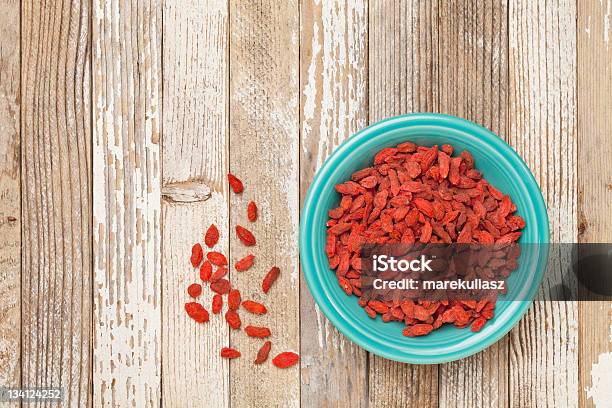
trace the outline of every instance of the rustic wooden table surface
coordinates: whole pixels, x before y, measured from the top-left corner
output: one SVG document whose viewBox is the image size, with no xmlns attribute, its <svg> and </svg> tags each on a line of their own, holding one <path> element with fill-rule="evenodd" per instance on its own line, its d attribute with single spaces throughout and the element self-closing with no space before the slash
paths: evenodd
<svg viewBox="0 0 612 408">
<path fill-rule="evenodd" d="M 611 303 L 539 302 L 504 339 L 475 356 L 448 364 L 421 366 L 396 363 L 367 353 L 340 335 L 316 307 L 299 272 L 297 241 L 300 204 L 318 167 L 339 143 L 367 124 L 389 116 L 416 111 L 443 112 L 462 116 L 488 127 L 510 143 L 531 167 L 547 202 L 554 242 L 612 241 L 612 57 L 610 0 L 412 1 L 95 0 L 37 1 L 0 0 L 0 386 L 64 387 L 64 406 L 336 407 L 481 407 L 537 407 L 612 406 Z M 222 318 L 200 327 L 184 315 L 185 288 L 196 276 L 186 263 L 192 245 L 212 221 L 222 229 L 222 247 L 234 260 L 245 253 L 229 230 L 246 217 L 240 209 L 251 196 L 261 205 L 261 221 L 256 225 L 261 265 L 278 264 L 283 270 L 275 296 L 267 297 L 276 346 L 301 351 L 301 367 L 282 371 L 269 365 L 254 366 L 249 357 L 228 362 L 219 358 L 219 347 L 231 344 L 253 355 L 258 343 L 230 332 Z M 264 267 L 232 277 L 248 296 L 257 298 Z M 243 199 L 227 192 L 226 172 L 240 174 L 247 186 Z"/>
</svg>

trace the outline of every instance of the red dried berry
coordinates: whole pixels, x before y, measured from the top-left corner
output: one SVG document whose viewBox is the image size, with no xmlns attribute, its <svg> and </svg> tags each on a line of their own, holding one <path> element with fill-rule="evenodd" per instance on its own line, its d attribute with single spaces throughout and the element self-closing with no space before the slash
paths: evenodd
<svg viewBox="0 0 612 408">
<path fill-rule="evenodd" d="M 254 301 L 248 300 L 246 300 L 242 302 L 242 307 L 249 312 L 255 314 L 259 315 L 267 313 L 267 308 L 262 304 Z"/>
<path fill-rule="evenodd" d="M 250 325 L 245 327 L 245 333 L 250 337 L 260 338 L 264 338 L 269 337 L 271 334 L 270 328 L 264 327 L 250 326 Z"/>
<path fill-rule="evenodd" d="M 227 259 L 222 253 L 214 251 L 210 251 L 212 252 L 208 252 L 207 257 L 208 260 L 213 264 L 217 266 L 225 266 L 228 264 Z"/>
<path fill-rule="evenodd" d="M 223 301 L 222 295 L 218 294 L 215 294 L 212 299 L 212 304 L 211 308 L 213 314 L 218 314 L 220 313 L 222 309 Z"/>
<path fill-rule="evenodd" d="M 228 307 L 229 309 L 234 311 L 238 310 L 239 307 L 241 303 L 241 295 L 239 290 L 235 289 L 234 289 L 229 292 L 228 297 Z"/>
<path fill-rule="evenodd" d="M 235 265 L 235 269 L 238 271 L 245 271 L 247 270 L 253 265 L 254 261 L 254 255 L 250 254 L 239 260 Z"/>
<path fill-rule="evenodd" d="M 203 251 L 202 247 L 200 243 L 197 243 L 193 245 L 192 250 L 190 261 L 192 265 L 194 268 L 198 266 L 202 260 L 203 258 Z"/>
<path fill-rule="evenodd" d="M 488 321 L 484 318 L 482 317 L 478 317 L 480 318 L 475 319 L 471 325 L 471 331 L 474 332 L 479 332 L 486 323 Z"/>
<path fill-rule="evenodd" d="M 220 354 L 222 358 L 234 359 L 239 357 L 242 355 L 241 354 L 237 349 L 225 347 L 221 349 L 221 353 Z"/>
<path fill-rule="evenodd" d="M 234 193 L 239 194 L 243 192 L 244 188 L 242 181 L 232 174 L 228 172 L 228 178 L 229 184 L 232 189 Z"/>
<path fill-rule="evenodd" d="M 199 323 L 204 323 L 209 321 L 209 315 L 206 309 L 200 304 L 196 302 L 189 302 L 185 304 L 185 309 L 188 315 L 194 320 Z"/>
<path fill-rule="evenodd" d="M 240 317 L 236 311 L 232 310 L 228 310 L 225 315 L 225 319 L 232 329 L 239 329 L 241 325 L 241 321 Z"/>
<path fill-rule="evenodd" d="M 520 239 L 525 223 L 511 199 L 488 183 L 481 172 L 474 168 L 474 157 L 466 150 L 452 158 L 454 148 L 449 145 L 426 147 L 407 142 L 394 147 L 384 148 L 375 155 L 373 166 L 356 171 L 349 180 L 334 187 L 340 195 L 340 205 L 328 211 L 327 234 L 325 249 L 330 268 L 334 270 L 339 284 L 346 294 L 360 296 L 359 304 L 372 319 L 381 314 L 384 322 L 401 321 L 406 325 L 404 336 L 423 336 L 447 323 L 460 327 L 471 325 L 472 330 L 479 331 L 494 314 L 495 300 L 431 301 L 427 300 L 403 301 L 389 298 L 373 300 L 370 288 L 362 288 L 360 249 L 365 244 L 383 245 L 387 244 L 440 243 L 457 243 L 491 245 L 498 249 L 509 247 Z M 476 268 L 474 274 L 480 278 L 507 278 L 518 265 L 519 252 L 503 259 L 484 250 L 469 260 Z"/>
<path fill-rule="evenodd" d="M 210 280 L 211 283 L 217 282 L 218 281 L 227 275 L 228 271 L 228 268 L 224 267 L 219 267 L 211 277 Z"/>
<path fill-rule="evenodd" d="M 270 353 L 272 344 L 271 341 L 266 341 L 259 350 L 257 354 L 257 356 L 254 362 L 254 364 L 261 364 L 265 362 L 268 358 L 269 354 Z"/>
<path fill-rule="evenodd" d="M 293 352 L 282 352 L 273 358 L 272 362 L 276 367 L 281 368 L 287 368 L 292 366 L 296 364 L 299 360 L 299 355 Z"/>
<path fill-rule="evenodd" d="M 242 242 L 245 246 L 252 246 L 256 244 L 256 240 L 255 237 L 250 231 L 243 227 L 239 225 L 237 225 L 235 229 L 238 237 Z"/>
<path fill-rule="evenodd" d="M 214 224 L 211 224 L 207 231 L 206 231 L 204 239 L 205 244 L 210 248 L 211 248 L 215 245 L 216 245 L 219 239 L 219 232 L 217 228 Z"/>
<path fill-rule="evenodd" d="M 277 279 L 280 273 L 280 269 L 274 265 L 266 275 L 263 280 L 262 285 L 262 289 L 264 293 L 268 293 L 268 292 L 273 284 Z"/>
<path fill-rule="evenodd" d="M 189 285 L 187 289 L 187 293 L 193 298 L 197 298 L 202 292 L 202 287 L 200 284 L 194 283 L 190 285 Z"/>
<path fill-rule="evenodd" d="M 252 201 L 250 201 L 247 206 L 247 217 L 250 222 L 254 222 L 257 220 L 258 214 L 258 209 L 256 204 Z"/>
<path fill-rule="evenodd" d="M 205 282 L 207 282 L 211 279 L 212 273 L 212 264 L 207 260 L 202 263 L 202 264 L 200 268 L 200 279 Z"/>
<path fill-rule="evenodd" d="M 433 326 L 430 324 L 414 324 L 416 325 L 406 327 L 403 332 L 404 337 L 405 336 L 410 337 L 420 336 L 428 334 L 433 330 Z"/>
<path fill-rule="evenodd" d="M 231 285 L 229 281 L 226 279 L 221 279 L 217 281 L 210 284 L 210 289 L 214 292 L 222 295 L 227 294 L 228 294 L 231 289 Z"/>
</svg>

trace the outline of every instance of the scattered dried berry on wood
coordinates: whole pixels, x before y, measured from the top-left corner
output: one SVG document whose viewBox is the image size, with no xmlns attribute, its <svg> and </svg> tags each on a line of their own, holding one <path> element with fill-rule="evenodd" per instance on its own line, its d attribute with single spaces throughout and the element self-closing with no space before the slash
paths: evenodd
<svg viewBox="0 0 612 408">
<path fill-rule="evenodd" d="M 249 312 L 255 314 L 259 315 L 267 313 L 267 309 L 263 304 L 250 300 L 246 300 L 242 302 L 242 307 Z"/>
<path fill-rule="evenodd" d="M 241 354 L 237 349 L 225 347 L 221 349 L 221 353 L 220 354 L 222 358 L 226 358 L 231 359 L 237 358 L 241 356 Z"/>
<path fill-rule="evenodd" d="M 233 289 L 229 292 L 228 297 L 228 307 L 229 309 L 234 311 L 238 310 L 239 307 L 241 303 L 241 296 L 240 291 L 236 289 Z"/>
<path fill-rule="evenodd" d="M 292 366 L 296 364 L 299 360 L 299 355 L 293 352 L 282 352 L 273 358 L 272 362 L 276 367 L 281 368 L 287 368 Z"/>
<path fill-rule="evenodd" d="M 215 294 L 212 299 L 212 304 L 211 308 L 213 314 L 218 314 L 220 313 L 222 309 L 223 301 L 222 295 L 218 294 Z"/>
<path fill-rule="evenodd" d="M 194 268 L 198 266 L 202 260 L 203 258 L 203 251 L 202 247 L 200 243 L 197 243 L 193 245 L 192 250 L 190 261 L 192 265 Z"/>
<path fill-rule="evenodd" d="M 247 215 L 248 219 L 250 222 L 254 222 L 257 220 L 258 214 L 258 209 L 256 203 L 252 201 L 250 201 L 247 206 Z"/>
<path fill-rule="evenodd" d="M 253 265 L 254 261 L 254 255 L 250 254 L 243 258 L 238 261 L 235 265 L 235 269 L 238 271 L 245 271 L 247 270 Z"/>
<path fill-rule="evenodd" d="M 268 358 L 269 354 L 270 353 L 272 344 L 271 341 L 266 341 L 259 350 L 257 354 L 257 356 L 254 362 L 254 364 L 261 364 L 265 362 Z"/>
<path fill-rule="evenodd" d="M 200 271 L 200 279 L 205 282 L 206 282 L 210 281 L 212 274 L 212 264 L 207 260 L 201 264 Z"/>
<path fill-rule="evenodd" d="M 239 329 L 241 326 L 241 321 L 240 317 L 237 312 L 232 310 L 228 310 L 225 315 L 225 318 L 229 325 L 232 329 Z"/>
<path fill-rule="evenodd" d="M 280 269 L 274 265 L 266 275 L 263 280 L 262 285 L 262 289 L 264 293 L 268 293 L 271 287 L 277 279 L 280 273 Z"/>
<path fill-rule="evenodd" d="M 210 284 L 210 289 L 214 292 L 222 295 L 227 294 L 228 294 L 231 289 L 231 285 L 229 281 L 226 279 L 221 279 L 217 281 Z"/>
<path fill-rule="evenodd" d="M 271 334 L 270 328 L 264 327 L 252 326 L 250 325 L 245 327 L 245 330 L 246 334 L 250 337 L 262 338 L 269 337 Z"/>
<path fill-rule="evenodd" d="M 187 289 L 188 294 L 193 298 L 195 298 L 199 297 L 202 292 L 202 287 L 200 284 L 194 283 L 190 285 L 189 285 Z"/>
<path fill-rule="evenodd" d="M 218 281 L 227 275 L 228 271 L 229 270 L 225 267 L 219 267 L 211 277 L 210 280 L 211 283 L 217 282 Z"/>
<path fill-rule="evenodd" d="M 237 225 L 235 229 L 238 237 L 245 246 L 253 246 L 256 244 L 256 240 L 254 235 L 247 229 L 239 225 Z"/>
<path fill-rule="evenodd" d="M 207 253 L 207 258 L 213 265 L 220 266 L 225 266 L 228 264 L 227 259 L 222 253 L 214 251 L 212 251 Z"/>
<path fill-rule="evenodd" d="M 219 232 L 217 228 L 214 224 L 211 224 L 207 231 L 206 231 L 204 239 L 205 244 L 210 248 L 211 248 L 215 245 L 216 245 L 219 239 Z"/>
<path fill-rule="evenodd" d="M 229 184 L 232 189 L 234 193 L 239 194 L 243 192 L 244 188 L 242 181 L 232 174 L 228 172 L 228 178 Z"/>
<path fill-rule="evenodd" d="M 185 304 L 185 309 L 189 317 L 199 323 L 209 322 L 209 314 L 207 310 L 200 304 L 196 302 L 189 302 Z"/>
</svg>

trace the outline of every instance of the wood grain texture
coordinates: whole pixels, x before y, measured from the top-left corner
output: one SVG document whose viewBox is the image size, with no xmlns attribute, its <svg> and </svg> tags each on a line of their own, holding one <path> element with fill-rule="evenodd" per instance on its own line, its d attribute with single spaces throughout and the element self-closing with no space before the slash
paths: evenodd
<svg viewBox="0 0 612 408">
<path fill-rule="evenodd" d="M 156 406 L 160 405 L 161 349 L 161 282 L 160 221 L 161 217 L 160 188 L 161 169 L 160 156 L 161 106 L 161 5 L 154 1 L 140 2 L 124 0 L 101 1 L 95 0 L 93 4 L 93 182 L 94 289 L 94 350 L 93 385 L 95 406 Z"/>
<path fill-rule="evenodd" d="M 508 10 L 505 2 L 476 0 L 472 1 L 441 1 L 439 13 L 440 108 L 442 112 L 466 118 L 488 128 L 501 137 L 507 138 L 507 118 L 508 62 L 507 58 L 508 32 L 507 22 Z M 508 405 L 508 339 L 505 337 L 488 348 L 477 354 L 462 360 L 440 365 L 439 399 L 441 407 L 504 407 Z"/>
<path fill-rule="evenodd" d="M 172 185 L 181 197 L 190 197 L 191 192 L 207 190 L 208 194 L 195 201 L 185 200 L 178 202 L 176 193 L 172 201 L 164 199 L 162 203 L 163 214 L 162 303 L 162 367 L 163 377 L 162 402 L 165 407 L 229 407 L 229 363 L 220 357 L 219 350 L 229 343 L 229 328 L 222 315 L 212 315 L 209 323 L 200 325 L 186 315 L 183 304 L 193 300 L 185 293 L 188 285 L 195 282 L 201 283 L 198 269 L 193 269 L 189 261 L 192 244 L 203 241 L 205 230 L 213 223 L 221 230 L 220 242 L 214 249 L 227 254 L 229 249 L 229 222 L 227 174 L 229 146 L 227 122 L 228 76 L 228 6 L 225 0 L 203 2 L 198 0 L 182 0 L 164 3 L 163 54 L 163 193 Z M 210 311 L 212 292 L 206 286 L 198 300 Z"/>
<path fill-rule="evenodd" d="M 269 311 L 265 316 L 253 316 L 243 313 L 243 324 L 266 325 L 272 329 L 273 350 L 270 357 L 287 350 L 299 351 L 299 281 L 298 248 L 299 188 L 299 11 L 297 1 L 269 2 L 231 0 L 230 5 L 230 170 L 245 182 L 245 191 L 240 195 L 231 194 L 230 219 L 230 256 L 232 264 L 251 251 L 256 257 L 255 266 L 246 272 L 230 272 L 233 285 L 241 290 L 243 298 L 250 298 L 265 303 Z M 233 360 L 231 364 L 231 407 L 297 407 L 300 402 L 300 374 L 297 366 L 287 370 L 279 370 L 270 364 L 254 365 L 253 360 L 263 341 L 246 337 L 245 332 L 231 332 L 231 344 L 242 352 L 244 358 Z M 234 226 L 238 224 L 250 228 L 257 238 L 257 247 L 245 248 L 236 237 Z M 261 292 L 261 280 L 273 264 L 281 269 L 280 277 L 267 295 Z M 249 200 L 255 200 L 260 208 L 258 221 L 250 224 L 246 218 L 246 206 Z"/>
<path fill-rule="evenodd" d="M 0 77 L 0 387 L 15 387 L 20 385 L 21 379 L 21 228 L 20 141 L 20 1 L 4 0 L 0 2 Z"/>
<path fill-rule="evenodd" d="M 304 1 L 301 5 L 300 77 L 301 81 L 301 140 L 300 163 L 300 196 L 302 202 L 315 174 L 329 154 L 344 140 L 367 125 L 367 1 L 348 2 L 342 1 Z M 349 400 L 351 406 L 360 407 L 367 405 L 367 352 L 350 341 L 337 331 L 317 307 L 302 276 L 300 285 L 301 357 L 301 372 L 302 378 L 301 399 L 304 406 L 329 407 L 343 407 Z"/>
<path fill-rule="evenodd" d="M 88 406 L 91 402 L 91 274 L 91 173 L 90 88 L 89 3 L 76 1 L 43 3 L 22 0 L 21 73 L 21 94 L 22 220 L 22 386 L 27 387 L 64 387 L 66 406 Z"/>
<path fill-rule="evenodd" d="M 391 116 L 411 112 L 438 110 L 438 9 L 437 2 L 416 1 L 401 1 L 369 2 L 369 123 Z M 369 405 L 376 407 L 399 407 L 406 406 L 433 407 L 438 405 L 438 366 L 414 365 L 398 363 L 370 354 L 369 359 Z"/>
<path fill-rule="evenodd" d="M 612 108 L 612 45 L 610 29 L 612 6 L 610 1 L 578 1 L 577 44 L 577 80 L 578 162 L 579 222 L 578 229 L 580 242 L 612 242 L 612 169 L 609 164 L 609 159 L 612 155 L 612 145 L 610 137 L 612 133 L 612 120 L 609 115 Z M 579 303 L 580 344 L 579 405 L 586 407 L 602 407 L 610 403 L 610 379 L 612 375 L 612 303 L 608 301 Z"/>
<path fill-rule="evenodd" d="M 535 176 L 547 204 L 552 242 L 577 242 L 577 212 L 576 89 L 576 14 L 575 1 L 551 1 L 516 1 L 509 4 L 509 57 L 510 91 L 509 131 L 511 144 L 526 162 Z M 510 333 L 510 405 L 514 407 L 536 406 L 559 407 L 578 406 L 578 308 L 576 302 L 536 301 L 528 313 Z M 570 263 L 570 259 L 562 259 L 558 265 L 552 265 L 549 273 L 554 273 Z M 544 279 L 541 296 L 546 296 L 550 288 L 549 279 Z"/>
</svg>

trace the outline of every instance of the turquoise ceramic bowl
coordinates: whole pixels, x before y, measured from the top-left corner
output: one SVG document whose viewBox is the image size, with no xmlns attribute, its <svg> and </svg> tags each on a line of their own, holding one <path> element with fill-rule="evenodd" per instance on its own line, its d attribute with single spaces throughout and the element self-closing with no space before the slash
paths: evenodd
<svg viewBox="0 0 612 408">
<path fill-rule="evenodd" d="M 361 347 L 380 356 L 397 361 L 419 364 L 433 364 L 461 359 L 484 349 L 503 337 L 520 319 L 529 308 L 532 301 L 498 300 L 495 317 L 478 333 L 472 333 L 469 328 L 461 329 L 446 325 L 424 337 L 409 338 L 402 335 L 403 324 L 397 322 L 383 323 L 380 317 L 371 320 L 359 305 L 357 297 L 346 295 L 337 283 L 335 273 L 330 269 L 324 250 L 328 210 L 338 205 L 339 197 L 334 188 L 335 184 L 348 180 L 355 170 L 371 165 L 376 151 L 409 140 L 421 145 L 450 144 L 458 151 L 468 149 L 474 157 L 477 169 L 481 170 L 487 180 L 510 197 L 517 206 L 517 211 L 527 222 L 520 243 L 547 243 L 549 239 L 548 217 L 544 201 L 535 179 L 521 158 L 501 139 L 487 129 L 468 121 L 448 115 L 420 113 L 390 118 L 369 126 L 346 141 L 329 157 L 317 174 L 308 192 L 302 211 L 300 227 L 300 254 L 302 270 L 311 293 L 321 310 L 339 331 Z M 521 285 L 522 299 L 531 299 L 539 287 L 546 265 L 547 253 L 538 253 L 512 274 L 529 283 Z"/>
</svg>

